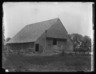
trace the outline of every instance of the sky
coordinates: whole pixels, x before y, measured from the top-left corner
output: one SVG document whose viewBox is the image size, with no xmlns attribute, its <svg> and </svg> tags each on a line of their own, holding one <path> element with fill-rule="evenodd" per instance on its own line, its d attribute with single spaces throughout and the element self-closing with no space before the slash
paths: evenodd
<svg viewBox="0 0 96 74">
<path fill-rule="evenodd" d="M 88 2 L 83 2 L 85 3 L 81 2 L 52 2 L 54 3 L 50 2 L 6 2 L 4 3 L 3 4 L 3 18 L 4 32 L 5 38 L 9 37 L 13 38 L 12 37 L 15 35 L 24 27 L 29 24 L 35 23 L 38 22 L 47 20 L 55 18 L 59 18 L 68 32 L 69 34 L 76 33 L 80 34 L 84 36 L 85 35 L 90 36 L 92 39 L 93 33 L 93 28 L 92 30 L 93 25 L 92 20 L 93 16 L 92 18 L 92 4 L 94 3 Z"/>
</svg>

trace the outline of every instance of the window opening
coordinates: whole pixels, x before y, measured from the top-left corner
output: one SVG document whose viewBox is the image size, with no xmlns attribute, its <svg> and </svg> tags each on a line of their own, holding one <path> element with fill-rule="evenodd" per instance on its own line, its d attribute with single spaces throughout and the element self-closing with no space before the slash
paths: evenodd
<svg viewBox="0 0 96 74">
<path fill-rule="evenodd" d="M 53 39 L 53 45 L 57 45 L 57 40 L 55 39 Z"/>
<path fill-rule="evenodd" d="M 35 47 L 35 51 L 38 52 L 39 50 L 39 44 L 36 44 Z"/>
</svg>

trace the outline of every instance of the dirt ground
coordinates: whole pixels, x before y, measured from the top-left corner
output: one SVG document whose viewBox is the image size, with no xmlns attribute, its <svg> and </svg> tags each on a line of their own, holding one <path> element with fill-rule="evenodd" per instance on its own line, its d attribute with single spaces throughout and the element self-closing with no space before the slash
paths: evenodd
<svg viewBox="0 0 96 74">
<path fill-rule="evenodd" d="M 29 56 L 15 55 L 16 54 L 12 55 L 12 54 L 8 56 L 5 62 L 3 62 L 3 65 L 5 69 L 9 69 L 9 71 L 18 71 L 16 72 L 20 71 L 31 72 L 37 71 L 35 72 L 40 71 L 38 72 L 46 71 L 50 72 L 51 71 L 56 71 L 54 72 L 59 71 L 64 72 L 79 71 L 90 71 L 91 69 L 91 57 L 90 55 L 80 54 L 66 54 L 62 55 L 48 56 Z"/>
</svg>

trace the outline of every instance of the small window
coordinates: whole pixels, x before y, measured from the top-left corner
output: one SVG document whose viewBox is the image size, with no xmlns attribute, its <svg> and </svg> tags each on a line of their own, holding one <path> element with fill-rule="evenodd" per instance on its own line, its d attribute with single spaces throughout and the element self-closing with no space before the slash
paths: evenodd
<svg viewBox="0 0 96 74">
<path fill-rule="evenodd" d="M 57 45 L 57 40 L 55 38 L 53 41 L 53 45 Z"/>
</svg>

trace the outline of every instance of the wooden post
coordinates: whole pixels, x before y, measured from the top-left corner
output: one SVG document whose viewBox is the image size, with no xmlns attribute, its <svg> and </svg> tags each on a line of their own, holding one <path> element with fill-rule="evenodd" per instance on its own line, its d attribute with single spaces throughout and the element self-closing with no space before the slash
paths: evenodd
<svg viewBox="0 0 96 74">
<path fill-rule="evenodd" d="M 45 30 L 45 49 L 46 47 L 45 51 L 47 48 L 47 43 L 46 45 L 47 41 L 46 39 L 47 37 L 47 30 Z"/>
</svg>

